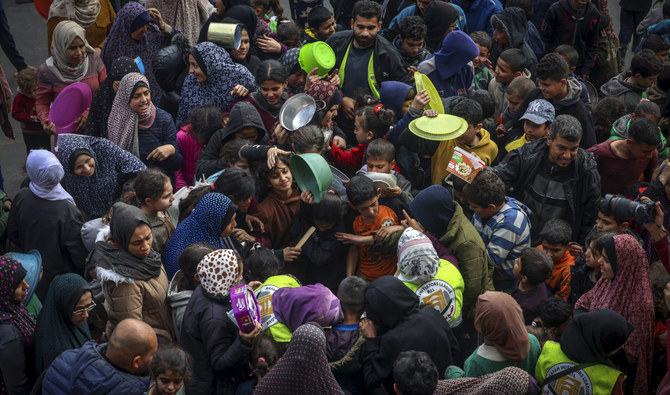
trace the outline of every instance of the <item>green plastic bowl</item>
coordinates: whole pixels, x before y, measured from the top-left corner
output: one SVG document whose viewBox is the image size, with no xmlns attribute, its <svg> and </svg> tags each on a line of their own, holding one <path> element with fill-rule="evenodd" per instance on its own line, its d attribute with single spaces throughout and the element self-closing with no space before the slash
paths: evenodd
<svg viewBox="0 0 670 395">
<path fill-rule="evenodd" d="M 301 68 L 307 73 L 316 67 L 318 67 L 317 74 L 322 77 L 326 76 L 331 69 L 335 66 L 336 58 L 335 54 L 331 47 L 326 43 L 322 41 L 306 44 L 300 49 L 298 62 Z"/>
<path fill-rule="evenodd" d="M 313 195 L 315 203 L 318 203 L 327 192 L 333 181 L 332 173 L 330 167 L 326 161 L 321 155 L 314 153 L 306 153 L 308 154 L 292 155 L 290 161 L 290 167 L 294 178 L 301 191 L 309 190 Z"/>
</svg>

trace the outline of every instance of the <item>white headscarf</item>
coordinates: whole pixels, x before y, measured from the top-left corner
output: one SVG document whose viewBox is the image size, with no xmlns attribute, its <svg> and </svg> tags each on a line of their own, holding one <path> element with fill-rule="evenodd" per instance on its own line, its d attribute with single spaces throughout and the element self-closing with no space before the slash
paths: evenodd
<svg viewBox="0 0 670 395">
<path fill-rule="evenodd" d="M 40 198 L 52 201 L 66 200 L 75 205 L 74 198 L 59 184 L 64 175 L 64 170 L 61 164 L 54 154 L 47 150 L 32 150 L 27 157 L 26 168 L 28 176 L 30 180 L 29 187 L 32 192 Z"/>
<path fill-rule="evenodd" d="M 398 250 L 397 254 L 398 258 L 397 266 L 399 271 L 399 280 L 409 282 L 415 284 L 421 284 L 432 279 L 437 273 L 439 267 L 440 261 L 439 257 L 432 243 L 428 237 L 422 233 L 410 227 L 404 230 L 398 242 Z"/>
<path fill-rule="evenodd" d="M 96 21 L 99 15 L 101 9 L 100 0 L 54 0 L 51 4 L 49 10 L 48 18 L 59 17 L 74 21 L 84 28 L 87 28 L 93 25 Z"/>
</svg>

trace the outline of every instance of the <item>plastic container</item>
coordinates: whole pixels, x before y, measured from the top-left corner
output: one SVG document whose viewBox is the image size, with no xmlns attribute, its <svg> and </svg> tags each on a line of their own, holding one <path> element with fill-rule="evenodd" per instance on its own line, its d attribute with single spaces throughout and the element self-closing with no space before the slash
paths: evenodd
<svg viewBox="0 0 670 395">
<path fill-rule="evenodd" d="M 291 155 L 290 166 L 294 179 L 302 191 L 308 190 L 313 193 L 314 203 L 318 203 L 327 192 L 333 182 L 333 176 L 330 167 L 326 161 L 321 155 L 314 153 L 306 153 L 308 154 Z"/>
<path fill-rule="evenodd" d="M 82 82 L 75 82 L 66 87 L 56 98 L 51 106 L 48 119 L 55 124 L 57 134 L 70 133 L 77 129 L 77 121 L 84 111 L 90 107 L 92 96 L 91 88 L 86 84 Z"/>
<path fill-rule="evenodd" d="M 253 331 L 256 322 L 260 323 L 261 321 L 260 309 L 256 298 L 253 291 L 246 285 L 242 285 L 231 288 L 231 298 L 233 314 L 240 330 L 246 333 Z"/>
<path fill-rule="evenodd" d="M 440 115 L 445 113 L 443 104 L 442 99 L 439 94 L 431 80 L 425 75 L 419 72 L 415 72 L 414 77 L 416 88 L 417 93 L 424 89 L 425 89 L 428 94 L 430 98 L 430 102 L 426 105 L 425 109 L 431 109 L 437 111 Z"/>
<path fill-rule="evenodd" d="M 335 66 L 336 58 L 335 54 L 331 47 L 326 43 L 322 41 L 306 44 L 300 49 L 298 62 L 301 68 L 307 73 L 316 67 L 318 67 L 316 74 L 322 77 L 326 76 L 331 69 Z"/>
<path fill-rule="evenodd" d="M 459 137 L 467 131 L 468 125 L 466 121 L 462 118 L 446 114 L 440 114 L 436 117 L 432 117 L 423 116 L 414 120 L 409 124 L 409 128 L 412 133 L 422 138 L 435 141 L 451 140 Z"/>
</svg>

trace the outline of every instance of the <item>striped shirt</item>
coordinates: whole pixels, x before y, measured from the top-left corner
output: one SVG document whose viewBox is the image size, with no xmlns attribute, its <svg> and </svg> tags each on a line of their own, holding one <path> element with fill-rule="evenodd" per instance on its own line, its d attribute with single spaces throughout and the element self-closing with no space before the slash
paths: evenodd
<svg viewBox="0 0 670 395">
<path fill-rule="evenodd" d="M 522 203 L 512 198 L 506 197 L 507 202 L 502 207 L 499 212 L 487 219 L 483 219 L 476 214 L 473 215 L 472 222 L 486 245 L 487 253 L 490 259 L 495 266 L 494 279 L 503 280 L 513 280 L 514 260 L 519 257 L 523 249 L 530 247 L 530 222 L 528 216 L 530 210 Z"/>
</svg>

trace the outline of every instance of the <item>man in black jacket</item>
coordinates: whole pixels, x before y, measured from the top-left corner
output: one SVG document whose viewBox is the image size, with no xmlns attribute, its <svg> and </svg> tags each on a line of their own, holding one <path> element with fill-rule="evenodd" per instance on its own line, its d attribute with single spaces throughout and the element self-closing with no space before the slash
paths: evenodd
<svg viewBox="0 0 670 395">
<path fill-rule="evenodd" d="M 532 210 L 531 221 L 531 244 L 536 245 L 540 242 L 539 233 L 545 222 L 551 219 L 560 218 L 566 220 L 572 227 L 572 240 L 581 243 L 596 222 L 597 214 L 595 203 L 600 197 L 600 178 L 593 155 L 579 147 L 582 131 L 579 121 L 570 115 L 558 115 L 551 126 L 548 138 L 527 143 L 507 155 L 501 164 L 492 168 L 503 180 L 510 191 L 509 195 L 523 202 Z"/>
<path fill-rule="evenodd" d="M 353 9 L 351 23 L 351 31 L 344 31 L 333 34 L 327 41 L 334 51 L 336 56 L 335 69 L 339 71 L 341 82 L 340 86 L 343 95 L 340 105 L 340 114 L 337 119 L 338 124 L 347 134 L 349 143 L 355 143 L 355 137 L 353 133 L 354 106 L 356 97 L 367 94 L 379 98 L 378 90 L 382 82 L 387 80 L 400 81 L 410 84 L 409 76 L 403 67 L 400 55 L 391 43 L 378 34 L 381 27 L 381 7 L 373 1 L 365 0 L 356 3 Z"/>
</svg>

